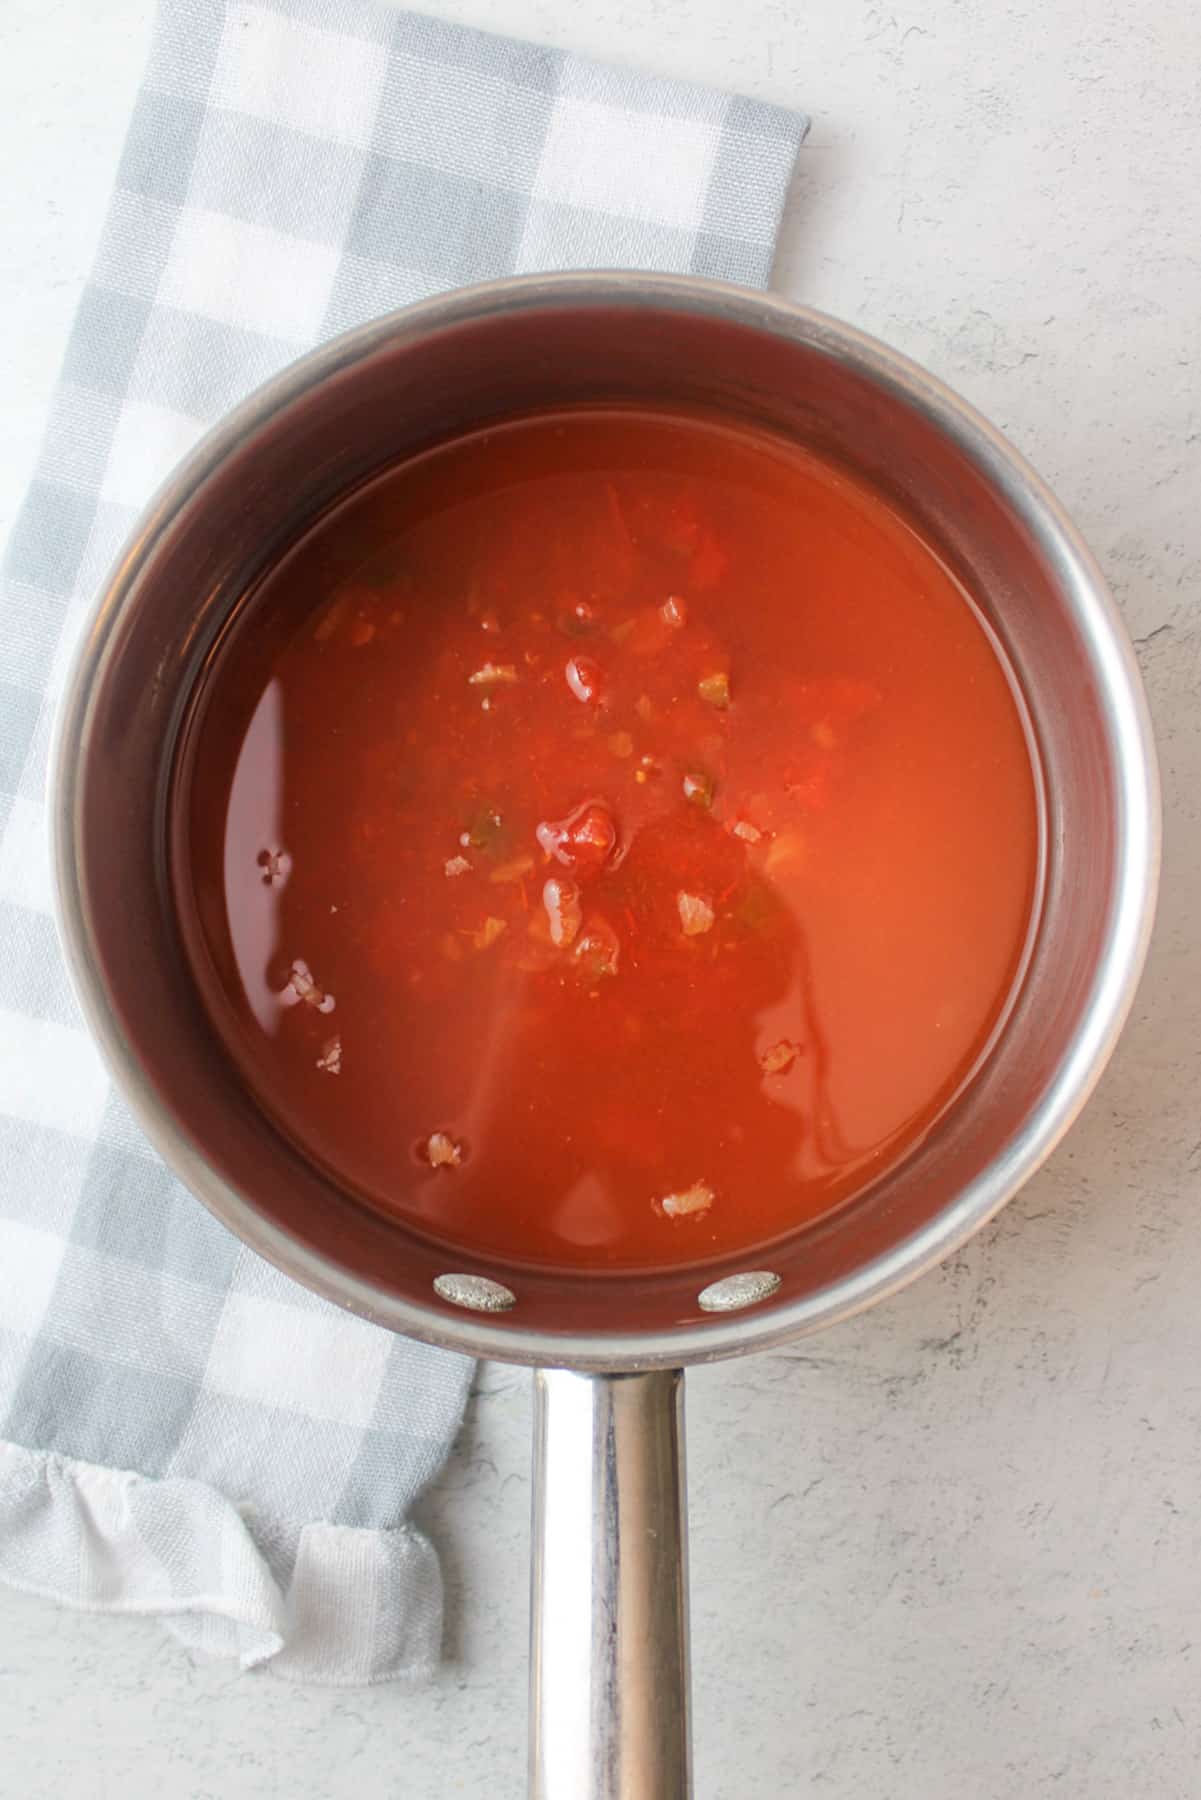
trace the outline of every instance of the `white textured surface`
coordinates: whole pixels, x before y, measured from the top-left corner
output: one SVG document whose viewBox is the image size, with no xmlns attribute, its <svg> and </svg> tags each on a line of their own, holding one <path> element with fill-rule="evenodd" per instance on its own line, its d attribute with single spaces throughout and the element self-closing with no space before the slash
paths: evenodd
<svg viewBox="0 0 1201 1800">
<path fill-rule="evenodd" d="M 1049 477 L 1101 556 L 1139 643 L 1160 733 L 1168 806 L 1165 893 L 1150 973 L 1114 1069 L 1056 1162 L 964 1256 L 874 1314 L 782 1354 L 699 1372 L 690 1381 L 698 1800 L 821 1793 L 833 1800 L 1102 1800 L 1195 1795 L 1201 1738 L 1201 1586 L 1194 1519 L 1201 1472 L 1201 1050 L 1198 1031 L 1201 963 L 1201 223 L 1201 17 L 1191 0 L 920 0 L 899 12 L 847 0 L 426 0 L 432 11 L 804 105 L 815 120 L 790 214 L 780 272 L 787 290 L 849 317 L 921 358 L 989 412 Z M 0 1796 L 88 1800 L 424 1800 L 522 1791 L 528 1409 L 524 1376 L 491 1368 L 461 1449 L 425 1512 L 449 1563 L 452 1614 L 447 1669 L 433 1687 L 329 1693 L 195 1665 L 151 1623 L 81 1617 L 0 1592 Z M 0 37 L 0 155 L 6 207 L 0 253 L 0 533 L 27 478 L 73 308 L 92 255 L 149 29 L 150 0 L 4 0 Z"/>
</svg>

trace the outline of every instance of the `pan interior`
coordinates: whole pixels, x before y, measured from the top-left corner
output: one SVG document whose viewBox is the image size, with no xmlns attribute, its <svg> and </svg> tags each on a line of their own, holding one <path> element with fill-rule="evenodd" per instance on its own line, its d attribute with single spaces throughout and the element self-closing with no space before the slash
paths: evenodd
<svg viewBox="0 0 1201 1800">
<path fill-rule="evenodd" d="M 1121 1020 L 1145 931 L 1153 836 L 1142 716 L 1103 595 L 1051 505 L 985 427 L 911 368 L 855 334 L 794 308 L 692 283 L 623 282 L 618 276 L 521 283 L 422 307 L 354 335 L 283 376 L 205 445 L 151 514 L 115 575 L 62 721 L 59 868 L 66 934 L 87 1009 L 150 1135 L 196 1192 L 249 1243 L 301 1280 L 379 1321 L 420 1336 L 521 1359 L 630 1367 L 707 1357 L 816 1325 L 895 1286 L 969 1234 L 1040 1160 L 1081 1102 Z M 974 1079 L 919 1149 L 855 1203 L 772 1246 L 770 1258 L 599 1279 L 479 1259 L 454 1267 L 430 1241 L 361 1205 L 265 1123 L 214 1040 L 183 956 L 167 878 L 167 774 L 194 686 L 237 601 L 315 515 L 383 467 L 455 434 L 532 409 L 600 401 L 712 410 L 795 439 L 885 493 L 976 598 L 1019 682 L 1046 787 L 1047 851 L 1039 925 L 1005 1030 Z"/>
</svg>

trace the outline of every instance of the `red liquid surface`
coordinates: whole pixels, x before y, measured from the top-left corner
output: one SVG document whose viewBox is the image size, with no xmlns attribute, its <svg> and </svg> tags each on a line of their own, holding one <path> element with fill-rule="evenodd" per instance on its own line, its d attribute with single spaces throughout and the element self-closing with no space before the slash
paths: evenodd
<svg viewBox="0 0 1201 1800">
<path fill-rule="evenodd" d="M 534 1264 L 603 1269 L 680 1263 L 750 1249 L 828 1211 L 905 1155 L 960 1088 L 988 1043 L 1018 973 L 1036 891 L 1040 818 L 1029 750 L 1009 676 L 964 591 L 880 498 L 806 454 L 750 432 L 697 418 L 597 410 L 528 419 L 458 441 L 383 476 L 322 521 L 261 586 L 222 646 L 201 695 L 180 772 L 189 856 L 174 872 L 192 919 L 196 973 L 216 1026 L 264 1109 L 352 1190 L 439 1240 Z"/>
</svg>

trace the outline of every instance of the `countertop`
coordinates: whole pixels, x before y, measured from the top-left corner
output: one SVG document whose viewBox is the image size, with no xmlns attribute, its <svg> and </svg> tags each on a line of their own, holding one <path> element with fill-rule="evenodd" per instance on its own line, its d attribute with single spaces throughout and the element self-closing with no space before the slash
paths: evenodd
<svg viewBox="0 0 1201 1800">
<path fill-rule="evenodd" d="M 689 1378 L 698 1800 L 823 1794 L 831 1800 L 1107 1800 L 1196 1794 L 1201 1743 L 1201 1579 L 1196 1521 L 1201 1469 L 1201 927 L 1201 19 L 1193 0 L 921 0 L 901 7 L 838 0 L 427 0 L 427 10 L 804 106 L 815 120 L 790 203 L 777 284 L 881 335 L 926 363 L 991 415 L 1049 479 L 1101 557 L 1136 641 L 1156 717 L 1168 805 L 1165 884 L 1151 964 L 1118 1056 L 1087 1113 L 1051 1164 L 965 1253 L 875 1312 L 786 1351 L 699 1371 Z M 84 1617 L 0 1591 L 0 1795 L 81 1800 L 377 1800 L 523 1791 L 529 1411 L 525 1375 L 487 1368 L 462 1443 L 422 1514 L 445 1556 L 451 1597 L 445 1668 L 431 1686 L 329 1692 L 194 1662 L 150 1620 Z M 0 28 L 0 167 L 5 171 L 0 283 L 0 535 L 27 480 L 74 306 L 93 254 L 147 40 L 152 0 L 5 0 Z"/>
</svg>

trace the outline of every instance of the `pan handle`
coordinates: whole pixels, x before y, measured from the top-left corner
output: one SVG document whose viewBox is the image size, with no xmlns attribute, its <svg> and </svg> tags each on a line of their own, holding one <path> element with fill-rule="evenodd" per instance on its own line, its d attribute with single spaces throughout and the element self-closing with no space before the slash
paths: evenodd
<svg viewBox="0 0 1201 1800">
<path fill-rule="evenodd" d="M 536 1371 L 531 1584 L 530 1800 L 688 1800 L 691 1795 L 686 1540 L 683 1431 L 683 1370 L 597 1376 L 549 1368 Z"/>
</svg>

